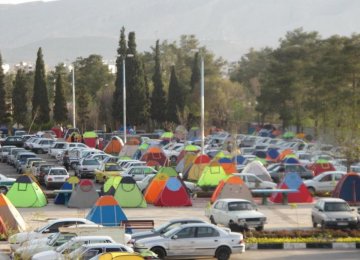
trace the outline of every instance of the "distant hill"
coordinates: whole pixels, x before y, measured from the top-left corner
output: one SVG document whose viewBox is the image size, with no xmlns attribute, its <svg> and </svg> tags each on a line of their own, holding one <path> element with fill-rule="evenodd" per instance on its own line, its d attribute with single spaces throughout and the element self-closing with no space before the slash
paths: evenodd
<svg viewBox="0 0 360 260">
<path fill-rule="evenodd" d="M 139 51 L 148 50 L 154 44 L 156 39 L 174 41 L 178 41 L 181 34 L 195 34 L 198 39 L 218 56 L 222 56 L 226 59 L 232 61 L 237 60 L 252 47 L 257 48 L 268 46 L 276 47 L 279 38 L 284 36 L 287 31 L 302 27 L 307 31 L 315 30 L 325 37 L 335 34 L 346 35 L 360 31 L 359 15 L 360 11 L 360 1 L 350 0 L 204 0 L 61 0 L 52 2 L 38 2 L 16 5 L 0 5 L 0 49 L 5 63 L 13 64 L 22 60 L 27 61 L 35 61 L 37 48 L 43 47 L 45 62 L 52 65 L 67 59 L 72 60 L 80 56 L 85 57 L 93 53 L 100 54 L 105 58 L 111 60 L 115 58 L 119 35 L 121 26 L 125 26 L 127 32 L 135 30 Z"/>
</svg>

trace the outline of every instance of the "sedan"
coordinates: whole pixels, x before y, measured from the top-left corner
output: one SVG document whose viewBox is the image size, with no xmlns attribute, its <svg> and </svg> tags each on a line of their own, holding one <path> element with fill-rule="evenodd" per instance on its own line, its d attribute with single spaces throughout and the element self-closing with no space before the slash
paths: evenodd
<svg viewBox="0 0 360 260">
<path fill-rule="evenodd" d="M 0 193 L 2 193 L 6 194 L 9 189 L 16 180 L 15 178 L 9 178 L 5 176 L 2 174 L 0 174 Z"/>
<path fill-rule="evenodd" d="M 147 175 L 151 174 L 155 174 L 157 172 L 154 168 L 147 166 L 134 166 L 127 168 L 122 174 L 121 172 L 121 176 L 125 177 L 128 176 L 132 177 L 135 181 L 138 181 L 144 179 Z"/>
<path fill-rule="evenodd" d="M 205 214 L 210 220 L 214 224 L 220 224 L 233 229 L 237 228 L 244 229 L 254 228 L 258 231 L 263 230 L 266 219 L 265 215 L 257 210 L 256 206 L 247 200 L 241 199 L 218 199 L 213 205 L 206 209 Z"/>
<path fill-rule="evenodd" d="M 47 174 L 45 175 L 44 180 L 46 188 L 49 189 L 50 187 L 54 187 L 59 188 L 70 178 L 69 174 L 65 168 L 61 167 L 52 167 L 54 168 L 50 168 Z"/>
<path fill-rule="evenodd" d="M 120 176 L 122 169 L 117 163 L 105 163 L 107 164 L 102 163 L 99 167 L 100 168 L 95 169 L 95 181 L 98 183 L 104 183 L 108 177 L 113 176 Z"/>
<path fill-rule="evenodd" d="M 312 210 L 311 217 L 312 219 L 313 227 L 317 227 L 318 224 L 320 224 L 322 229 L 330 227 L 347 228 L 349 227 L 355 229 L 359 222 L 359 217 L 355 209 L 351 209 L 347 202 L 341 199 L 337 198 L 324 198 L 318 200 Z"/>
<path fill-rule="evenodd" d="M 88 260 L 100 254 L 108 252 L 128 252 L 132 253 L 133 249 L 127 246 L 121 244 L 115 243 L 93 243 L 89 244 L 84 244 L 70 253 L 68 257 L 70 258 L 68 259 L 77 259 Z"/>
<path fill-rule="evenodd" d="M 186 257 L 215 257 L 218 259 L 225 260 L 229 259 L 231 254 L 243 253 L 245 250 L 245 245 L 242 234 L 231 232 L 229 229 L 221 228 L 211 224 L 201 223 L 194 223 L 190 224 L 185 224 L 170 230 L 161 236 L 152 237 L 141 239 L 135 242 L 134 249 L 135 251 L 139 251 L 148 248 L 156 254 L 157 254 L 160 259 L 164 259 L 166 256 L 179 258 Z"/>
<path fill-rule="evenodd" d="M 269 181 L 265 181 L 261 179 L 254 174 L 248 173 L 242 173 L 240 174 L 236 174 L 234 175 L 238 176 L 245 182 L 249 189 L 273 189 L 277 187 L 277 184 L 273 182 Z"/>
<path fill-rule="evenodd" d="M 335 188 L 338 182 L 346 173 L 347 172 L 337 171 L 327 171 L 329 172 L 324 172 L 318 175 L 312 179 L 310 180 L 305 180 L 304 183 L 307 188 L 311 194 L 322 193 L 332 192 Z"/>
<path fill-rule="evenodd" d="M 80 178 L 91 178 L 91 179 L 95 178 L 95 169 L 96 169 L 100 166 L 100 162 L 96 159 L 92 158 L 93 159 L 83 158 L 85 159 L 81 159 L 78 165 L 76 166 L 75 171 L 75 175 L 79 177 Z"/>
</svg>

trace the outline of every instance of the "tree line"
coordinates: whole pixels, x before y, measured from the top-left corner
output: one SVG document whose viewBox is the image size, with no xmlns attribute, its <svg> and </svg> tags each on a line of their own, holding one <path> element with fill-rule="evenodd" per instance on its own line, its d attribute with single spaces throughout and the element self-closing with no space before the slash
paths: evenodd
<svg viewBox="0 0 360 260">
<path fill-rule="evenodd" d="M 177 124 L 182 124 L 189 128 L 200 124 L 200 59 L 203 58 L 205 63 L 205 79 L 206 121 L 208 126 L 213 125 L 226 128 L 235 126 L 240 118 L 244 120 L 250 117 L 249 113 L 243 113 L 245 108 L 240 105 L 245 98 L 245 93 L 241 85 L 226 78 L 222 70 L 227 62 L 220 58 L 215 58 L 214 54 L 201 45 L 194 35 L 181 35 L 179 42 L 157 41 L 150 51 L 138 52 L 134 32 L 125 33 L 125 28 L 121 28 L 116 57 L 116 73 L 112 74 L 100 55 L 94 54 L 87 57 L 78 57 L 72 64 L 75 76 L 76 102 L 76 118 L 77 124 L 83 131 L 91 129 L 100 129 L 105 125 L 113 131 L 122 127 L 123 109 L 123 64 L 125 64 L 126 96 L 127 121 L 128 125 L 148 130 L 164 128 L 172 131 Z M 69 125 L 72 121 L 72 71 L 62 62 L 56 65 L 53 70 L 47 71 L 42 47 L 38 49 L 34 72 L 19 69 L 14 73 L 5 74 L 0 66 L 0 118 L 0 125 L 11 125 L 17 123 L 29 128 L 31 124 L 33 130 L 47 129 L 56 124 Z M 2 60 L 0 55 L 0 65 L 2 64 Z"/>
</svg>

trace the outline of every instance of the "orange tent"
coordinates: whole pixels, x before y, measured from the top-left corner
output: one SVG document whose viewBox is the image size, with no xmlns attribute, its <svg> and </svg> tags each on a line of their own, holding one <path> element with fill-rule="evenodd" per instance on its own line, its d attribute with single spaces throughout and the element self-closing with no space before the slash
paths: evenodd
<svg viewBox="0 0 360 260">
<path fill-rule="evenodd" d="M 143 161 L 147 162 L 152 161 L 156 161 L 162 166 L 167 166 L 169 165 L 169 161 L 162 149 L 159 147 L 153 146 L 155 147 L 150 147 L 142 156 L 140 160 Z"/>
<path fill-rule="evenodd" d="M 119 137 L 115 136 L 113 136 L 110 142 L 105 146 L 104 151 L 105 152 L 109 154 L 119 155 L 117 154 L 119 154 L 121 150 L 124 145 L 123 141 Z"/>
<path fill-rule="evenodd" d="M 278 161 L 280 161 L 284 160 L 286 156 L 293 154 L 294 154 L 292 150 L 290 149 L 287 149 L 283 150 L 280 154 L 278 158 Z"/>
<path fill-rule="evenodd" d="M 0 223 L 1 229 L 1 234 L 7 234 L 11 231 L 12 232 L 23 232 L 26 230 L 26 226 L 25 222 L 23 218 L 19 212 L 5 195 L 1 193 L 0 196 L 0 218 L 2 219 L 2 223 Z"/>
</svg>

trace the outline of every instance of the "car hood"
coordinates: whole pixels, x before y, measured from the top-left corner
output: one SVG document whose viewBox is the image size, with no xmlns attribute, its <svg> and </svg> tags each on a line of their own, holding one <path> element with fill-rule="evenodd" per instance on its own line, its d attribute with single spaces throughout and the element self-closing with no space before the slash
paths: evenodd
<svg viewBox="0 0 360 260">
<path fill-rule="evenodd" d="M 326 212 L 326 216 L 330 218 L 352 218 L 357 216 L 351 212 L 343 212 L 340 211 L 336 212 Z"/>
<path fill-rule="evenodd" d="M 21 243 L 27 240 L 38 238 L 42 237 L 43 235 L 39 233 L 32 231 L 30 232 L 23 232 L 15 234 L 9 237 L 9 243 L 14 244 Z"/>
<path fill-rule="evenodd" d="M 151 231 L 144 231 L 142 232 L 138 232 L 134 234 L 131 235 L 131 239 L 135 239 L 136 240 L 149 237 L 157 236 L 157 234 Z"/>
<path fill-rule="evenodd" d="M 154 243 L 165 242 L 163 241 L 168 239 L 160 236 L 153 236 L 155 237 L 151 237 L 140 239 L 137 241 L 136 240 L 136 245 L 143 245 L 147 246 L 146 245 L 151 243 L 152 244 Z"/>
<path fill-rule="evenodd" d="M 32 260 L 56 260 L 61 259 L 61 254 L 53 250 L 50 250 L 35 254 L 32 258 Z"/>
<path fill-rule="evenodd" d="M 49 246 L 45 243 L 42 244 L 37 244 L 24 247 L 21 247 L 16 250 L 16 253 L 27 255 L 32 255 L 37 252 L 40 252 L 50 250 L 53 248 Z"/>
</svg>

